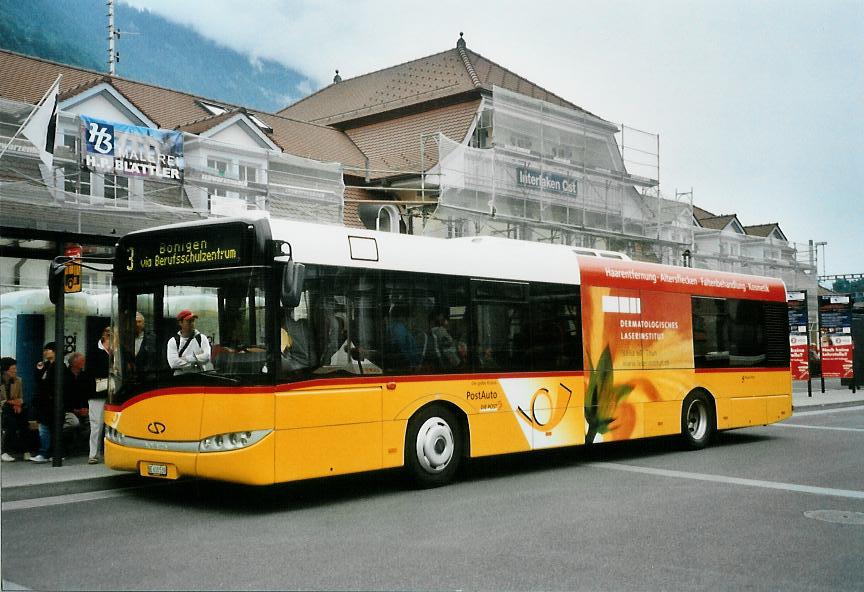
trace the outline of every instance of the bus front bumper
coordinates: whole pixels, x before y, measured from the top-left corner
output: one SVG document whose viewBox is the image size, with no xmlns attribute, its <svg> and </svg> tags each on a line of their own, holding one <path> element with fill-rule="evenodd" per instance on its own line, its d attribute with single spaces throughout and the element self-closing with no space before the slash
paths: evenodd
<svg viewBox="0 0 864 592">
<path fill-rule="evenodd" d="M 114 470 L 135 472 L 145 477 L 161 479 L 176 479 L 185 477 L 202 478 L 253 485 L 268 485 L 274 483 L 274 433 L 269 433 L 259 441 L 249 447 L 217 452 L 189 452 L 144 448 L 121 445 L 106 439 L 104 443 L 105 451 L 105 465 Z"/>
</svg>

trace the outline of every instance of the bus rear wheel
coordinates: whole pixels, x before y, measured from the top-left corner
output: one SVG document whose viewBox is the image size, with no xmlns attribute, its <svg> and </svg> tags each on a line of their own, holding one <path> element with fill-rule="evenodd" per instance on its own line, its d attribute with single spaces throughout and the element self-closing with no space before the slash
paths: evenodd
<svg viewBox="0 0 864 592">
<path fill-rule="evenodd" d="M 427 488 L 440 486 L 451 482 L 455 477 L 463 452 L 462 437 L 458 422 L 452 412 L 441 406 L 431 406 L 422 410 L 410 420 L 406 436 L 405 451 L 405 460 L 410 476 L 417 486 Z"/>
<path fill-rule="evenodd" d="M 716 423 L 713 406 L 708 396 L 703 392 L 696 391 L 688 395 L 684 400 L 682 406 L 681 427 L 683 442 L 688 449 L 701 449 L 708 445 L 716 430 Z"/>
</svg>

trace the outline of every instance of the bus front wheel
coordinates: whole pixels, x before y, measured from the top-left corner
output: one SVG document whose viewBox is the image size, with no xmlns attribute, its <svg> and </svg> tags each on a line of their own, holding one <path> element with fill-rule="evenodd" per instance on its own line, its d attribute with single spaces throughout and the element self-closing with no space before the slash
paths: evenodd
<svg viewBox="0 0 864 592">
<path fill-rule="evenodd" d="M 710 398 L 703 392 L 696 391 L 691 393 L 684 399 L 682 407 L 681 428 L 683 440 L 686 447 L 692 449 L 701 449 L 708 445 L 715 432 L 716 428 L 714 409 Z"/>
<path fill-rule="evenodd" d="M 422 410 L 411 419 L 408 426 L 405 449 L 406 465 L 414 483 L 421 487 L 427 488 L 445 485 L 454 479 L 462 454 L 462 440 L 459 424 L 452 412 L 441 406 L 431 406 Z"/>
</svg>

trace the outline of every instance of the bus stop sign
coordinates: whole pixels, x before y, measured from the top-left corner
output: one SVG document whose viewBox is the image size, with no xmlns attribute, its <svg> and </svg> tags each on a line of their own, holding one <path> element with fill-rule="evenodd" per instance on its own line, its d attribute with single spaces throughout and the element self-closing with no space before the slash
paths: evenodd
<svg viewBox="0 0 864 592">
<path fill-rule="evenodd" d="M 64 272 L 64 293 L 78 293 L 82 291 L 81 278 L 81 263 L 82 249 L 80 245 L 70 245 L 65 248 L 64 255 L 73 259 L 66 264 Z"/>
</svg>

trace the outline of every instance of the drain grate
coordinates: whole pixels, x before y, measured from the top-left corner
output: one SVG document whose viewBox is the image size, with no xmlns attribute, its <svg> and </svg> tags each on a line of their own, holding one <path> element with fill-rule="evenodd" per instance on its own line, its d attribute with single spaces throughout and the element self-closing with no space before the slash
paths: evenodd
<svg viewBox="0 0 864 592">
<path fill-rule="evenodd" d="M 815 510 L 804 512 L 804 516 L 812 519 L 841 524 L 864 525 L 864 513 L 859 512 L 836 510 Z"/>
</svg>

